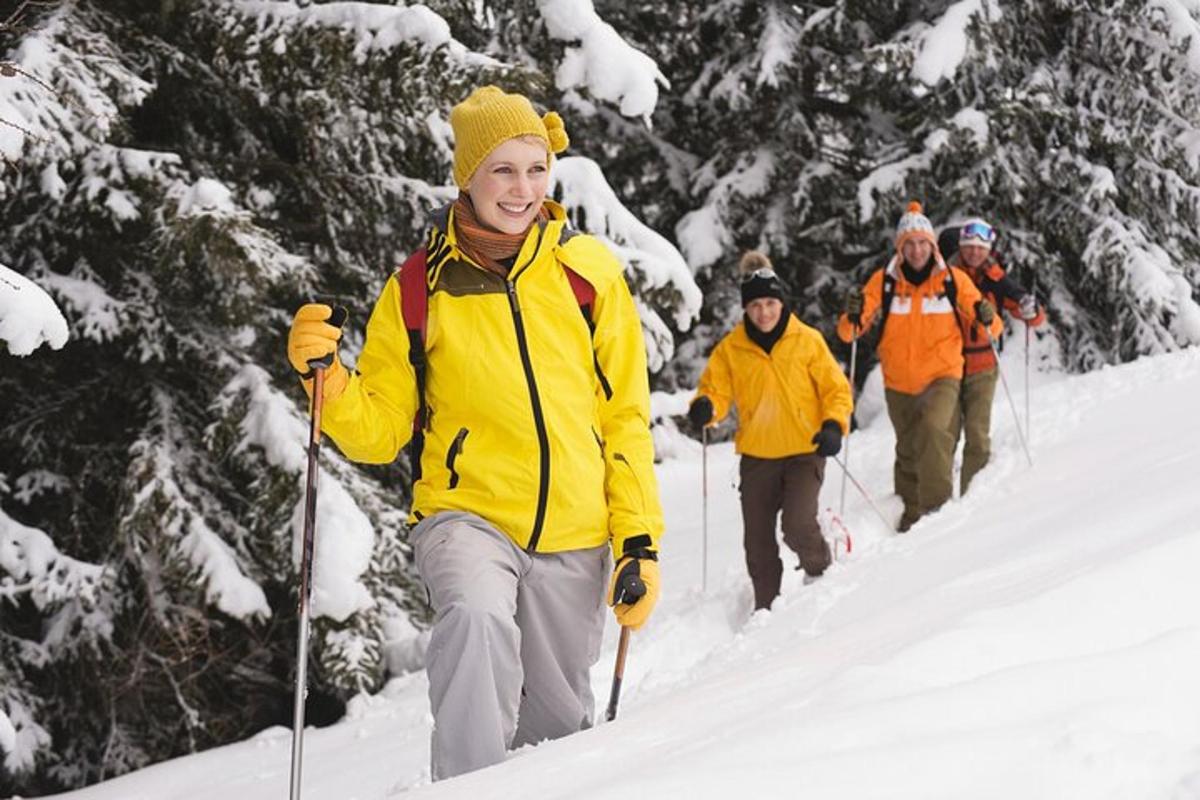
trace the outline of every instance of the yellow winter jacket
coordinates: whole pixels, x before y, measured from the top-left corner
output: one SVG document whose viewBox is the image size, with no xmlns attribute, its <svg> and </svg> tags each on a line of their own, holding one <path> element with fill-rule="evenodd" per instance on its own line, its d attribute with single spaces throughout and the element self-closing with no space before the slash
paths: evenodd
<svg viewBox="0 0 1200 800">
<path fill-rule="evenodd" d="M 715 421 L 723 418 L 734 405 L 738 409 L 739 423 L 735 438 L 735 448 L 738 453 L 761 458 L 776 458 L 813 453 L 816 448 L 811 440 L 826 419 L 835 420 L 847 434 L 852 406 L 851 388 L 820 332 L 790 315 L 783 334 L 768 353 L 749 338 L 743 321 L 721 340 L 713 351 L 701 379 L 697 394 L 707 396 L 713 403 Z"/>
<path fill-rule="evenodd" d="M 478 267 L 458 249 L 450 208 L 442 210 L 431 238 L 439 244 L 430 267 L 426 344 L 428 412 L 420 478 L 415 484 L 411 522 L 448 509 L 479 514 L 529 552 L 553 552 L 597 546 L 610 539 L 616 555 L 626 546 L 656 548 L 663 528 L 649 427 L 649 390 L 645 345 L 638 314 L 618 260 L 597 239 L 569 231 L 562 208 L 547 201 L 552 218 L 531 228 L 507 279 Z M 390 463 L 410 438 L 418 397 L 401 307 L 401 284 L 393 274 L 378 299 L 367 326 L 365 347 L 343 394 L 325 400 L 322 428 L 349 459 L 369 463 Z M 595 288 L 592 333 L 562 267 L 567 265 Z"/>
</svg>

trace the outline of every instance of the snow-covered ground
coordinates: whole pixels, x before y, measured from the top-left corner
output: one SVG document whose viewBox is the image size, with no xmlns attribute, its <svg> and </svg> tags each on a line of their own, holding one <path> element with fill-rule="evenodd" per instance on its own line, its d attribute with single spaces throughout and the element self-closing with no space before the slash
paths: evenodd
<svg viewBox="0 0 1200 800">
<path fill-rule="evenodd" d="M 377 696 L 359 699 L 337 725 L 305 733 L 304 798 L 379 800 L 393 794 L 434 798 L 761 798 L 1104 798 L 1200 799 L 1200 414 L 1200 350 L 1193 349 L 1079 376 L 1039 375 L 1033 388 L 1032 469 L 1027 466 L 1002 389 L 994 413 L 994 458 L 967 495 L 899 537 L 888 532 L 859 494 L 849 489 L 845 519 L 854 535 L 854 552 L 811 586 L 790 570 L 774 610 L 754 616 L 742 560 L 735 457 L 729 444 L 709 447 L 708 582 L 702 594 L 701 452 L 662 464 L 659 471 L 668 518 L 663 561 L 664 599 L 648 627 L 633 637 L 618 720 L 559 741 L 523 749 L 502 765 L 438 784 L 428 784 L 427 683 L 420 672 L 393 681 Z M 244 742 L 165 763 L 62 797 L 77 800 L 250 800 L 287 796 L 291 732 L 277 727 Z M 890 493 L 892 436 L 886 415 L 876 413 L 851 440 L 850 467 L 887 515 L 898 516 L 900 501 Z M 593 674 L 598 707 L 607 700 L 617 631 L 610 623 L 605 653 Z M 1019 347 L 1007 354 L 1007 370 L 1018 408 L 1025 406 Z M 837 507 L 842 477 L 831 463 L 822 500 Z M 879 405 L 877 388 L 863 399 L 864 416 Z"/>
</svg>

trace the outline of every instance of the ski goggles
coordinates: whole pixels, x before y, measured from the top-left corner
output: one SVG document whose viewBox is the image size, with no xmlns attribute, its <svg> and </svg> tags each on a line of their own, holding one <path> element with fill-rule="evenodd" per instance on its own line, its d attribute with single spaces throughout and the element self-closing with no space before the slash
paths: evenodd
<svg viewBox="0 0 1200 800">
<path fill-rule="evenodd" d="M 966 224 L 960 229 L 959 236 L 959 243 L 971 240 L 976 240 L 988 245 L 993 244 L 996 238 L 996 230 L 990 225 L 981 221 L 977 221 Z"/>
<path fill-rule="evenodd" d="M 775 279 L 778 277 L 773 268 L 767 267 L 762 267 L 745 274 L 740 277 L 740 283 L 746 283 L 756 278 L 761 278 L 767 280 Z"/>
</svg>

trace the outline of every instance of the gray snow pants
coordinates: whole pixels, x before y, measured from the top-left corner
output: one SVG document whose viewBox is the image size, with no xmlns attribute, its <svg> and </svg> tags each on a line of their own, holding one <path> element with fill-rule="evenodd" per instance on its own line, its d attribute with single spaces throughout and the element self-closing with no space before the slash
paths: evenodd
<svg viewBox="0 0 1200 800">
<path fill-rule="evenodd" d="M 432 740 L 432 778 L 439 780 L 504 761 L 506 750 L 579 731 L 592 725 L 594 703 L 588 672 L 598 659 L 605 619 L 605 593 L 612 566 L 608 545 L 558 553 L 527 553 L 482 518 L 466 512 L 444 512 L 427 518 L 414 527 L 411 539 L 417 568 L 429 591 L 436 616 L 425 660 L 434 725 Z"/>
</svg>

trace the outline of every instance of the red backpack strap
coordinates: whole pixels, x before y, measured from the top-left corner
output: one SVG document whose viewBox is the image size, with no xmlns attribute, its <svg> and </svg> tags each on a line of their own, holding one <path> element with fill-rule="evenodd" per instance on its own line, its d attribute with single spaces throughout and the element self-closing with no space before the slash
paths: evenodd
<svg viewBox="0 0 1200 800">
<path fill-rule="evenodd" d="M 596 293 L 591 283 L 564 264 L 563 267 L 577 302 L 590 329 L 594 328 L 593 315 L 594 304 Z"/>
<path fill-rule="evenodd" d="M 579 274 L 564 264 L 563 267 L 578 305 L 591 333 L 595 334 L 595 324 L 593 316 L 596 293 L 593 285 Z M 593 346 L 593 353 L 594 369 L 606 398 L 611 399 L 613 395 L 613 390 L 599 362 L 598 357 Z"/>
<path fill-rule="evenodd" d="M 413 253 L 400 268 L 398 277 L 401 288 L 401 306 L 402 316 L 409 340 L 409 359 L 414 369 L 418 399 L 418 407 L 413 422 L 413 433 L 408 447 L 413 484 L 420 478 L 420 467 L 427 413 L 425 394 L 427 366 L 425 344 L 428 310 L 428 292 L 426 250 L 422 248 Z"/>
<path fill-rule="evenodd" d="M 412 254 L 399 269 L 399 278 L 402 294 L 402 314 L 406 330 L 420 332 L 422 347 L 426 329 L 428 292 L 426 280 L 426 250 L 422 248 Z"/>
</svg>

